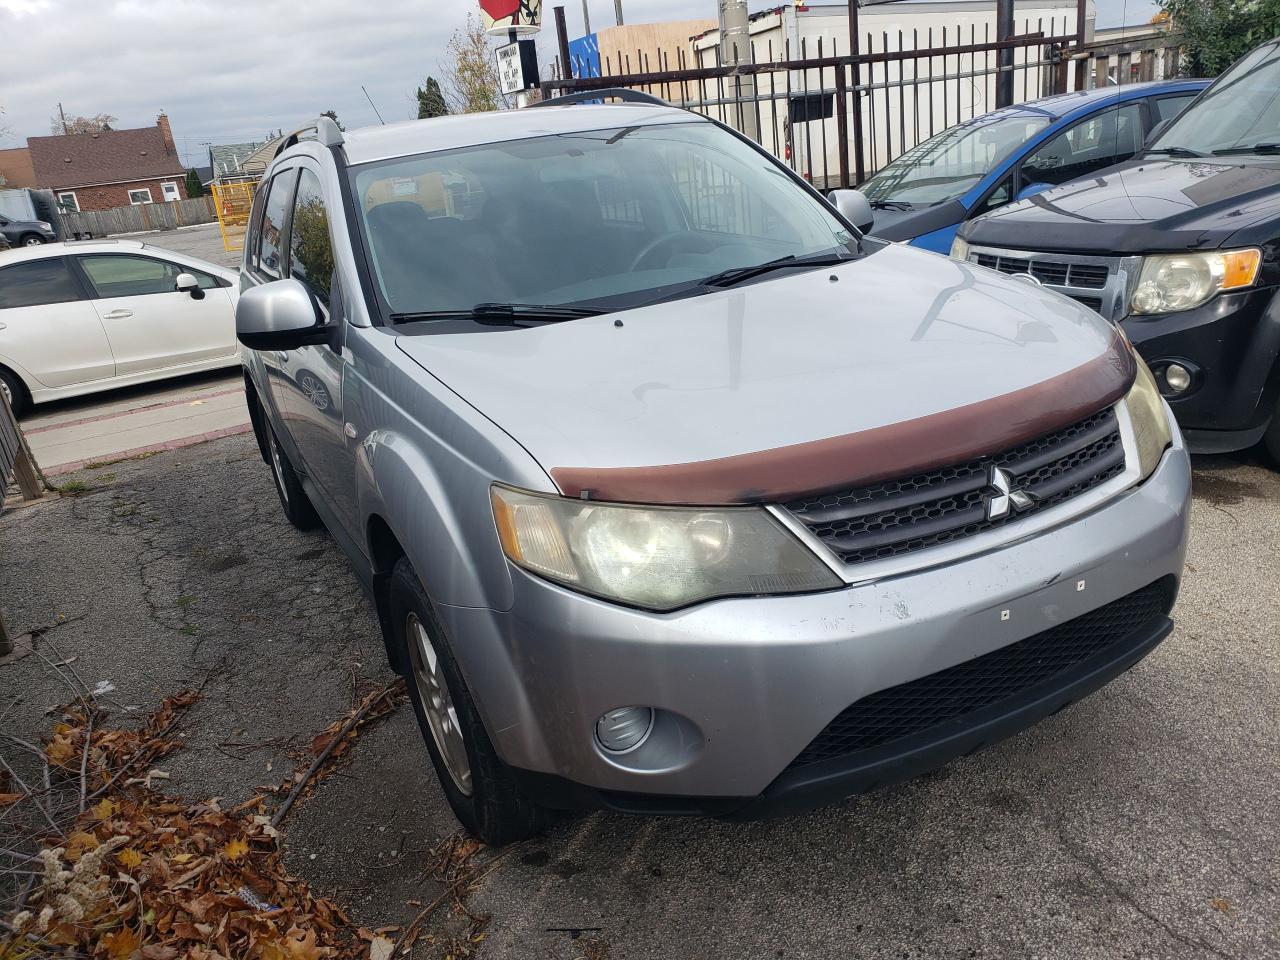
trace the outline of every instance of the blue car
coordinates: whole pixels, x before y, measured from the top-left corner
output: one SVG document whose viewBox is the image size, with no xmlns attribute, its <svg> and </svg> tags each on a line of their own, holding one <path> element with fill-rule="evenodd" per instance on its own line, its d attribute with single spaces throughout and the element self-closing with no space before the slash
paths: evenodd
<svg viewBox="0 0 1280 960">
<path fill-rule="evenodd" d="M 874 236 L 947 254 L 960 224 L 1006 204 L 1125 161 L 1138 152 L 1152 129 L 1179 114 L 1210 81 L 1192 79 L 1141 83 L 1059 95 L 994 111 L 951 127 L 907 151 L 861 185 L 860 191 L 871 204 L 874 221 L 869 232 Z"/>
</svg>

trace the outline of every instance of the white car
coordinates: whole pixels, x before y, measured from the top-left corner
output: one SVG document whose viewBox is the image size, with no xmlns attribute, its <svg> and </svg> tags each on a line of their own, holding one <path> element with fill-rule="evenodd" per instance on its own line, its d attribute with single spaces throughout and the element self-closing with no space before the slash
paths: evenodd
<svg viewBox="0 0 1280 960">
<path fill-rule="evenodd" d="M 207 262 L 131 240 L 95 240 L 39 245 L 0 253 L 0 389 L 18 413 L 33 404 L 237 364 L 234 310 L 239 291 L 237 273 Z"/>
</svg>

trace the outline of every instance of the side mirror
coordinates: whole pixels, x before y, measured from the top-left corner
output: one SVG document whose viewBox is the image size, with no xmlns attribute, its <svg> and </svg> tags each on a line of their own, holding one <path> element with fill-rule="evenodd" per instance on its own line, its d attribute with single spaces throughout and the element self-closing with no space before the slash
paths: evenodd
<svg viewBox="0 0 1280 960">
<path fill-rule="evenodd" d="M 1144 146 L 1151 146 L 1156 140 L 1169 126 L 1175 118 L 1171 117 L 1160 121 L 1154 126 L 1148 134 L 1144 142 Z"/>
<path fill-rule="evenodd" d="M 828 198 L 834 207 L 862 233 L 866 233 L 872 228 L 874 221 L 874 214 L 869 201 L 860 191 L 853 189 L 838 189 L 832 191 Z"/>
<path fill-rule="evenodd" d="M 193 275 L 189 273 L 181 273 L 176 278 L 175 283 L 175 287 L 178 292 L 187 292 L 194 300 L 200 300 L 204 298 L 205 294 L 204 290 L 200 287 L 198 279 Z"/>
<path fill-rule="evenodd" d="M 1016 200 L 1022 200 L 1034 196 L 1052 189 L 1054 185 L 1045 183 L 1031 183 L 1023 187 L 1016 196 Z"/>
<path fill-rule="evenodd" d="M 311 295 L 299 281 L 292 279 L 283 279 L 251 288 L 241 293 L 235 311 L 237 339 L 247 348 L 255 350 L 290 350 L 324 341 L 328 335 Z"/>
</svg>

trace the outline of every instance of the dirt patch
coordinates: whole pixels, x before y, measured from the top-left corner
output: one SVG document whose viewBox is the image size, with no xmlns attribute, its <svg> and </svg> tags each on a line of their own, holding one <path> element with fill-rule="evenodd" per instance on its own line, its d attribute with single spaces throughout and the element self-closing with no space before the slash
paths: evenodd
<svg viewBox="0 0 1280 960">
<path fill-rule="evenodd" d="M 1255 500 L 1264 498 L 1265 494 L 1256 483 L 1234 478 L 1226 474 L 1202 471 L 1193 471 L 1193 495 L 1215 506 L 1226 506 L 1239 504 L 1248 499 Z"/>
</svg>

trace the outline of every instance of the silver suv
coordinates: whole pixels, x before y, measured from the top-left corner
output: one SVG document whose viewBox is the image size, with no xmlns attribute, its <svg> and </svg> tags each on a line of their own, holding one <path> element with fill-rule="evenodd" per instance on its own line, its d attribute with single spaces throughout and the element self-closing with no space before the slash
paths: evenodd
<svg viewBox="0 0 1280 960">
<path fill-rule="evenodd" d="M 802 808 L 898 781 L 1002 739 L 1093 691 L 1140 660 L 1167 635 L 1185 553 L 1190 473 L 1183 442 L 1149 373 L 1117 328 L 1068 298 L 974 265 L 861 236 L 856 195 L 825 199 L 765 152 L 720 123 L 658 103 L 554 103 L 536 109 L 441 118 L 342 133 L 326 118 L 286 140 L 260 186 L 245 248 L 237 323 L 255 432 L 290 522 L 331 531 L 376 603 L 391 664 L 405 677 L 442 788 L 463 825 L 494 844 L 535 832 L 552 809 L 606 809 L 746 818 Z"/>
</svg>

